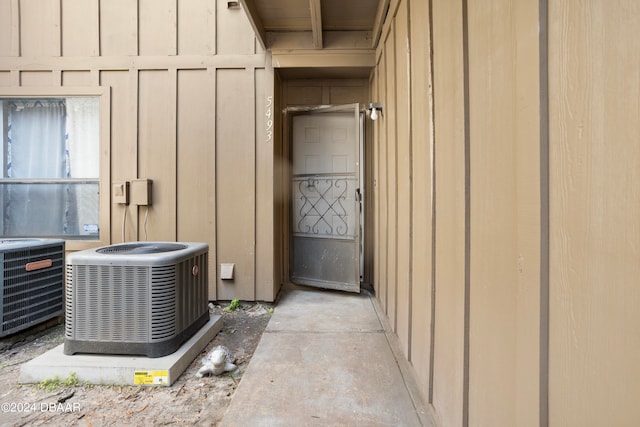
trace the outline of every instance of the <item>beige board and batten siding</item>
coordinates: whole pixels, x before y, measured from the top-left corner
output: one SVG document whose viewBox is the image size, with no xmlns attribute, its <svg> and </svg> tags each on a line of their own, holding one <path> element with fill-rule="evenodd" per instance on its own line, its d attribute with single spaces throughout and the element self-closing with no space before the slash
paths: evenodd
<svg viewBox="0 0 640 427">
<path fill-rule="evenodd" d="M 640 29 L 640 5 L 632 1 L 561 2 L 492 0 L 483 2 L 432 0 L 425 11 L 423 1 L 392 0 L 377 50 L 377 65 L 371 77 L 371 92 L 385 104 L 384 116 L 374 125 L 376 201 L 375 291 L 415 372 L 420 389 L 438 425 L 510 426 L 514 425 L 637 426 L 640 415 L 635 399 L 640 384 L 638 323 L 640 226 L 639 177 L 640 45 L 634 34 Z M 409 157 L 410 221 L 407 230 L 406 201 L 401 188 L 407 185 L 406 138 L 410 141 Z M 408 247 L 410 259 L 408 279 L 410 294 L 406 293 L 405 256 Z M 410 122 L 405 121 L 406 84 L 408 80 Z"/>
<path fill-rule="evenodd" d="M 493 0 L 480 5 L 470 1 L 467 9 L 468 33 L 468 123 L 469 189 L 469 295 L 468 420 L 482 420 L 482 425 L 503 426 L 539 426 L 540 294 L 540 136 L 538 20 L 538 2 L 513 2 L 509 0 Z"/>
<path fill-rule="evenodd" d="M 435 299 L 432 316 L 432 381 L 429 399 L 442 425 L 463 425 L 464 411 L 464 392 L 465 268 L 465 139 L 464 76 L 462 2 L 432 1 L 432 34 L 433 104 L 434 140 L 432 152 L 434 168 L 434 236 L 434 250 L 431 266 L 435 270 L 432 295 Z M 422 383 L 423 390 L 428 390 L 428 384 Z"/>
<path fill-rule="evenodd" d="M 481 7 L 463 7 L 463 3 L 432 1 L 430 12 L 422 2 L 393 1 L 378 49 L 378 64 L 372 84 L 385 103 L 385 115 L 378 126 L 377 187 L 378 242 L 387 242 L 376 250 L 376 293 L 418 378 L 423 397 L 430 402 L 436 419 L 443 425 L 519 425 L 536 424 L 538 416 L 539 310 L 539 147 L 538 64 L 536 3 L 513 7 L 497 0 Z M 418 17 L 433 24 L 433 28 L 416 25 Z"/>
<path fill-rule="evenodd" d="M 396 156 L 396 166 L 397 170 L 396 181 L 397 209 L 397 260 L 396 264 L 397 302 L 397 309 L 396 322 L 398 334 L 407 337 L 402 343 L 404 353 L 410 358 L 412 342 L 410 338 L 411 332 L 411 288 L 412 284 L 411 271 L 411 249 L 412 243 L 411 206 L 412 181 L 413 175 L 411 165 L 412 150 L 411 119 L 410 105 L 412 98 L 410 90 L 410 64 L 409 25 L 396 25 L 395 32 L 395 71 L 396 75 L 395 96 L 395 102 L 390 106 L 395 110 L 396 124 L 395 137 L 397 141 Z M 409 23 L 409 3 L 401 3 L 396 13 L 396 21 Z M 407 239 L 401 239 L 400 236 L 411 236 Z"/>
<path fill-rule="evenodd" d="M 388 16 L 392 18 L 385 22 L 376 55 L 376 66 L 371 75 L 372 100 L 381 101 L 384 107 L 382 117 L 370 125 L 374 133 L 371 139 L 372 153 L 371 180 L 375 196 L 372 205 L 374 223 L 373 228 L 374 288 L 381 307 L 389 318 L 389 323 L 399 336 L 399 342 L 405 356 L 412 364 L 420 385 L 427 384 L 423 398 L 427 399 L 430 376 L 430 329 L 431 307 L 432 193 L 431 178 L 433 157 L 430 152 L 432 144 L 430 60 L 428 4 L 421 2 L 415 4 L 392 2 Z M 412 26 L 409 22 L 415 19 L 422 24 Z M 421 56 L 411 57 L 411 51 L 420 52 Z"/>
<path fill-rule="evenodd" d="M 383 104 L 389 106 L 384 113 L 384 130 L 387 143 L 383 152 L 386 174 L 380 178 L 386 182 L 387 190 L 386 194 L 388 207 L 386 214 L 387 219 L 385 225 L 387 254 L 386 267 L 388 286 L 386 290 L 386 308 L 390 323 L 395 330 L 396 325 L 397 284 L 396 280 L 397 266 L 397 216 L 398 212 L 397 203 L 397 146 L 396 123 L 397 118 L 396 101 L 396 88 L 395 81 L 397 77 L 395 51 L 395 21 L 392 21 L 386 36 L 381 37 L 381 43 L 386 51 L 384 57 L 386 74 L 382 76 L 385 87 L 385 96 L 381 99 Z M 400 342 L 406 345 L 406 340 L 401 338 Z"/>
<path fill-rule="evenodd" d="M 549 2 L 549 127 L 550 233 L 549 418 L 557 425 L 580 426 L 616 425 L 631 426 L 640 423 L 640 408 L 637 397 L 640 393 L 640 337 L 638 330 L 640 319 L 640 168 L 640 40 L 637 35 L 640 30 L 640 4 L 633 0 L 611 2 L 598 0 L 587 2 Z"/>
<path fill-rule="evenodd" d="M 415 373 L 419 383 L 428 384 L 431 373 L 431 328 L 433 296 L 432 278 L 433 206 L 433 119 L 430 112 L 433 108 L 432 87 L 433 79 L 431 67 L 431 42 L 430 37 L 431 27 L 428 2 L 413 0 L 409 4 L 410 22 L 420 22 L 420 25 L 410 25 L 410 35 L 409 44 L 411 49 L 409 86 L 411 90 L 410 119 L 411 144 L 410 149 L 411 190 L 410 199 L 410 224 L 412 236 L 410 251 L 410 294 L 411 307 L 409 323 L 411 348 L 409 354 L 412 365 L 421 367 Z M 426 325 L 419 328 L 413 325 Z"/>
<path fill-rule="evenodd" d="M 101 174 L 101 180 L 122 181 L 144 178 L 152 179 L 152 204 L 148 206 L 106 204 L 107 225 L 101 231 L 104 243 L 141 240 L 202 241 L 209 244 L 209 299 L 274 300 L 282 280 L 274 267 L 273 228 L 273 139 L 267 141 L 266 114 L 268 100 L 273 98 L 273 73 L 267 56 L 257 44 L 249 22 L 240 8 L 227 8 L 227 2 L 210 0 L 109 0 L 8 0 L 0 3 L 0 89 L 68 88 L 71 95 L 76 87 L 106 87 L 111 98 L 109 132 L 110 140 L 101 142 L 111 157 Z M 235 263 L 235 280 L 224 282 L 218 279 L 218 267 L 221 262 Z M 69 241 L 69 249 L 82 247 Z"/>
</svg>

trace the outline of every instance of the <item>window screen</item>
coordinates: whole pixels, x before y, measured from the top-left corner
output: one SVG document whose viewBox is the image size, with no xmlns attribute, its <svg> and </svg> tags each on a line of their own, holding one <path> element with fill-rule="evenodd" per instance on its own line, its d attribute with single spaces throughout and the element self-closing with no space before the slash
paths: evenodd
<svg viewBox="0 0 640 427">
<path fill-rule="evenodd" d="M 1 124 L 0 129 L 3 138 L 2 161 L 2 177 L 0 181 L 0 203 L 2 207 L 0 222 L 3 237 L 58 237 L 68 239 L 95 239 L 99 237 L 99 97 L 52 97 L 48 98 L 0 98 Z"/>
</svg>

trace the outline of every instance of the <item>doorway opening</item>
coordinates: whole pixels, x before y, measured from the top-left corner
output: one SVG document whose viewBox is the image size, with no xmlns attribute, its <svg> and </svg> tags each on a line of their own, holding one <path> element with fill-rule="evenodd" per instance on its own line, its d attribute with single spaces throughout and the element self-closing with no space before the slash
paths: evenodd
<svg viewBox="0 0 640 427">
<path fill-rule="evenodd" d="M 291 111 L 289 122 L 291 155 L 290 202 L 290 225 L 291 247 L 289 276 L 292 283 L 324 288 L 360 293 L 362 262 L 362 191 L 361 186 L 363 170 L 361 160 L 363 133 L 361 116 L 358 104 L 338 106 L 304 108 Z"/>
</svg>

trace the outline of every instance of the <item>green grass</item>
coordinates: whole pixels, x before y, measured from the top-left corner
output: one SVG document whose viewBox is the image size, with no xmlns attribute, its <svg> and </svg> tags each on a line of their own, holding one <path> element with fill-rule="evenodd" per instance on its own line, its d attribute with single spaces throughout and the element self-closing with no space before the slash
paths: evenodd
<svg viewBox="0 0 640 427">
<path fill-rule="evenodd" d="M 51 378 L 44 379 L 38 384 L 38 388 L 43 389 L 47 391 L 53 391 L 59 388 L 68 387 L 74 387 L 79 385 L 79 380 L 75 372 L 70 372 L 66 379 L 60 379 L 57 375 Z"/>
<path fill-rule="evenodd" d="M 233 299 L 225 310 L 228 312 L 234 311 L 239 308 L 239 299 Z"/>
</svg>

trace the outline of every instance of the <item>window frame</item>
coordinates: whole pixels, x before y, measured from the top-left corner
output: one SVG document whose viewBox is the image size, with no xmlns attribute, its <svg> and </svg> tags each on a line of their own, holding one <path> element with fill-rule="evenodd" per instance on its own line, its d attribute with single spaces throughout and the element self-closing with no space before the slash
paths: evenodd
<svg viewBox="0 0 640 427">
<path fill-rule="evenodd" d="M 95 247 L 108 245 L 111 239 L 110 218 L 110 130 L 111 126 L 110 117 L 111 100 L 109 87 L 97 86 L 99 87 L 0 87 L 0 98 L 60 98 L 83 97 L 98 97 L 100 109 L 99 118 L 100 133 L 99 150 L 99 164 L 100 168 L 99 175 L 99 237 L 95 239 L 65 239 L 66 251 L 74 251 L 87 249 Z"/>
</svg>

